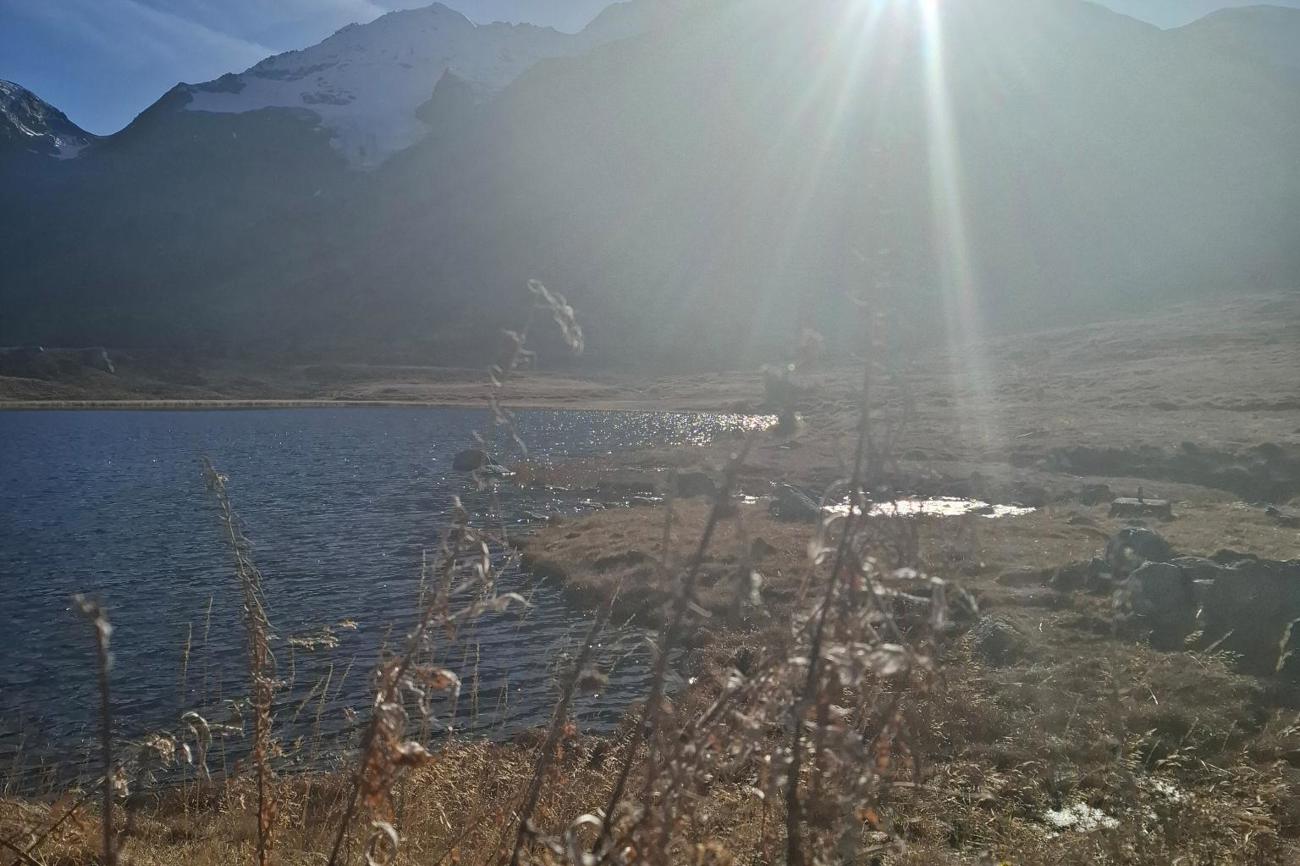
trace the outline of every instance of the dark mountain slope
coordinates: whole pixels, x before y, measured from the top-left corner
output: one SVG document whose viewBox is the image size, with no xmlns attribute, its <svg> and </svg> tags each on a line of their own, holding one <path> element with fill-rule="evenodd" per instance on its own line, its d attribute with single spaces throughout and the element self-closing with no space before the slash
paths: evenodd
<svg viewBox="0 0 1300 866">
<path fill-rule="evenodd" d="M 1298 142 L 1296 94 L 1266 71 L 1230 58 L 1190 56 L 1158 30 L 1082 4 L 985 2 L 956 5 L 943 30 L 949 132 L 933 134 L 921 22 L 901 15 L 864 40 L 860 53 L 839 38 L 846 22 L 833 7 L 751 2 L 718 9 L 673 31 L 571 61 L 544 65 L 509 90 L 474 130 L 440 147 L 416 149 L 383 174 L 370 229 L 338 262 L 337 280 L 413 287 L 446 283 L 444 293 L 491 310 L 533 273 L 567 289 L 593 321 L 596 348 L 701 363 L 726 363 L 791 336 L 807 323 L 848 341 L 845 294 L 875 291 L 899 309 L 917 332 L 942 333 L 945 313 L 982 312 L 987 325 L 1008 326 L 1167 302 L 1197 292 L 1295 284 L 1299 177 L 1289 153 Z"/>
<path fill-rule="evenodd" d="M 1073 0 L 976 0 L 946 4 L 940 25 L 921 19 L 920 4 L 897 4 L 880 18 L 853 17 L 842 3 L 731 2 L 710 4 L 679 23 L 572 58 L 544 61 L 489 102 L 449 81 L 421 110 L 435 133 L 367 175 L 346 170 L 311 125 L 281 111 L 218 116 L 160 111 L 61 169 L 31 206 L 23 241 L 0 240 L 0 341 L 179 344 L 210 349 L 448 360 L 485 352 L 492 327 L 516 321 L 523 280 L 536 275 L 573 297 L 587 321 L 597 359 L 701 365 L 744 363 L 773 352 L 810 324 L 844 347 L 857 339 L 850 297 L 866 295 L 894 310 L 902 339 L 1087 317 L 1219 291 L 1300 285 L 1300 167 L 1300 95 L 1275 65 L 1190 43 L 1178 36 Z M 76 201 L 85 209 L 71 230 L 62 220 Z"/>
</svg>

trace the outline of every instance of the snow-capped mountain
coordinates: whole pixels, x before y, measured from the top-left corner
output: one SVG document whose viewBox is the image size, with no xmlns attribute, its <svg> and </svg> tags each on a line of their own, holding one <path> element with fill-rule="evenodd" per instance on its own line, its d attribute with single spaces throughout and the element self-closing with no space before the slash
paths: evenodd
<svg viewBox="0 0 1300 866">
<path fill-rule="evenodd" d="M 518 327 L 522 286 L 532 277 L 562 289 L 590 324 L 590 352 L 622 362 L 724 365 L 784 352 L 792 324 L 805 321 L 835 345 L 856 346 L 858 318 L 844 315 L 845 288 L 877 281 L 881 303 L 919 340 L 933 335 L 945 290 L 951 211 L 934 200 L 929 26 L 915 3 L 895 3 L 862 42 L 844 41 L 844 0 L 640 0 L 611 8 L 577 37 L 531 28 L 477 27 L 441 7 L 387 17 L 202 87 L 176 86 L 119 133 L 96 140 L 73 161 L 0 152 L 0 345 L 106 345 L 291 358 L 461 364 L 484 355 L 499 327 Z M 944 4 L 941 28 L 955 172 L 961 183 L 972 301 L 989 322 L 1033 326 L 1183 300 L 1194 294 L 1300 286 L 1300 173 L 1300 92 L 1283 48 L 1300 23 L 1297 10 L 1236 11 L 1181 30 L 1163 30 L 1078 0 L 965 0 Z"/>
<path fill-rule="evenodd" d="M 75 125 L 60 111 L 19 85 L 0 79 L 0 151 L 25 151 L 64 159 L 73 157 L 96 137 Z"/>
<path fill-rule="evenodd" d="M 417 110 L 428 101 L 445 72 L 485 94 L 498 91 L 541 60 L 579 55 L 603 43 L 634 34 L 637 20 L 620 10 L 610 10 L 579 34 L 565 34 L 548 27 L 499 23 L 479 25 L 439 2 L 424 8 L 391 12 L 367 24 L 350 24 L 315 46 L 270 57 L 242 73 L 225 75 L 215 81 L 186 88 L 190 97 L 186 111 L 236 114 L 271 108 L 304 110 L 313 113 L 331 136 L 331 143 L 355 167 L 369 168 L 422 139 L 431 130 Z"/>
</svg>

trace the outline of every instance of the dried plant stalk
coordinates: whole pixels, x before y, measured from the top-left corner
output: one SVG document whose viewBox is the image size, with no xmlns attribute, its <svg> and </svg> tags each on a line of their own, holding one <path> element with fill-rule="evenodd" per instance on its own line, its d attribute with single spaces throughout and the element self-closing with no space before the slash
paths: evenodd
<svg viewBox="0 0 1300 866">
<path fill-rule="evenodd" d="M 848 552 L 856 521 L 868 511 L 862 494 L 864 463 L 869 452 L 871 421 L 870 408 L 871 388 L 871 360 L 869 356 L 864 363 L 863 387 L 853 469 L 849 485 L 850 506 L 837 547 L 836 555 L 827 582 L 825 595 L 818 615 L 808 658 L 807 675 L 803 689 L 792 708 L 791 760 L 786 795 L 787 862 L 790 866 L 803 866 L 804 858 L 800 827 L 803 817 L 798 790 L 803 758 L 802 744 L 804 718 L 816 695 L 826 626 Z"/>
<path fill-rule="evenodd" d="M 262 576 L 252 559 L 250 545 L 240 528 L 228 494 L 226 477 L 219 473 L 210 461 L 204 460 L 204 474 L 210 489 L 216 497 L 225 538 L 234 558 L 236 575 L 241 589 L 244 625 L 246 630 L 247 664 L 251 682 L 254 717 L 253 759 L 256 770 L 257 794 L 257 856 L 259 866 L 265 866 L 273 840 L 276 809 L 271 784 L 273 773 L 270 763 L 274 750 L 272 713 L 275 685 L 275 664 L 269 643 L 271 631 L 262 590 Z"/>
<path fill-rule="evenodd" d="M 103 768 L 102 793 L 102 841 L 103 861 L 106 866 L 114 866 L 118 863 L 117 844 L 113 821 L 113 784 L 115 775 L 112 742 L 112 718 L 109 673 L 111 660 L 109 647 L 112 627 L 103 608 L 99 604 L 77 594 L 72 600 L 83 616 L 89 620 L 94 630 L 100 695 L 101 757 Z"/>
</svg>

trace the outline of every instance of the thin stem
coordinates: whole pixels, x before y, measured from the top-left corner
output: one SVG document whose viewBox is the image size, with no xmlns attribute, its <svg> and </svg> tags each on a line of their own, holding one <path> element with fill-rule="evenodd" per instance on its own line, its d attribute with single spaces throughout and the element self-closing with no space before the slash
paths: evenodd
<svg viewBox="0 0 1300 866">
<path fill-rule="evenodd" d="M 269 789 L 272 724 L 271 713 L 274 700 L 273 661 L 268 642 L 270 625 L 262 595 L 261 575 L 250 555 L 248 542 L 241 532 L 228 495 L 225 479 L 208 460 L 204 460 L 204 475 L 217 500 L 223 528 L 234 558 L 236 574 L 241 586 L 246 634 L 249 673 L 252 681 L 254 718 L 254 745 L 253 754 L 256 770 L 257 798 L 257 853 L 259 866 L 266 865 L 274 827 L 274 803 Z"/>
<path fill-rule="evenodd" d="M 103 769 L 102 794 L 102 839 L 103 859 L 105 866 L 114 866 L 118 863 L 115 833 L 113 823 L 113 776 L 112 721 L 109 670 L 110 664 L 109 643 L 112 627 L 102 606 L 79 595 L 74 595 L 73 601 L 83 615 L 91 622 L 94 629 L 97 660 L 100 697 L 100 740 Z"/>
</svg>

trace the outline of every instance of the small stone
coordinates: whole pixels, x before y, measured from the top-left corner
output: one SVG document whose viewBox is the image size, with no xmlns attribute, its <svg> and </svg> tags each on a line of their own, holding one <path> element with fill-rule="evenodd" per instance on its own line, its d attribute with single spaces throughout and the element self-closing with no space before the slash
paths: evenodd
<svg viewBox="0 0 1300 866">
<path fill-rule="evenodd" d="M 778 520 L 790 521 L 815 522 L 821 518 L 821 510 L 817 500 L 800 488 L 787 484 L 777 484 L 774 488 L 772 501 L 769 506 L 769 513 Z"/>
<path fill-rule="evenodd" d="M 1003 619 L 994 617 L 983 617 L 971 630 L 972 647 L 976 654 L 991 666 L 998 667 L 1011 663 L 1024 656 L 1028 641 L 1011 623 Z"/>
<path fill-rule="evenodd" d="M 1173 520 L 1172 506 L 1169 500 L 1120 497 L 1113 500 L 1110 507 L 1110 516 L 1127 518 L 1144 517 L 1151 517 L 1164 520 Z"/>
</svg>

